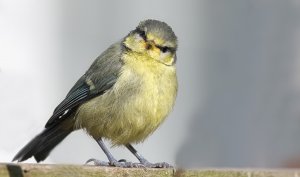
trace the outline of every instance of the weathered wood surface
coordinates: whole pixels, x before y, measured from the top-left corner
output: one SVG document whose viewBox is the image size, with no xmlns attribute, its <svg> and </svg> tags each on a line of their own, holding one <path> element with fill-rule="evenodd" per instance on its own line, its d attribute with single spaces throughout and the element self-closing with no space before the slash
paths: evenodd
<svg viewBox="0 0 300 177">
<path fill-rule="evenodd" d="M 181 177 L 181 176 L 186 177 L 190 176 L 197 177 L 300 177 L 300 169 L 192 169 L 154 169 L 132 168 L 125 168 L 103 167 L 98 167 L 90 165 L 63 165 L 43 164 L 7 163 L 0 163 L 0 177 L 105 177 L 162 177 L 172 177 L 176 176 Z"/>
</svg>

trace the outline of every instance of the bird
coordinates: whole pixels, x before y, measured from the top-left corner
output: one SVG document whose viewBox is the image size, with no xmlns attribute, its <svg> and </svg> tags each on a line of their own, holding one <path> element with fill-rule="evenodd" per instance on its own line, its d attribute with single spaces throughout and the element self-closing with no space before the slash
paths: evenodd
<svg viewBox="0 0 300 177">
<path fill-rule="evenodd" d="M 166 23 L 155 19 L 148 19 L 140 22 L 136 28 L 128 33 L 125 37 L 110 46 L 99 56 L 95 60 L 89 68 L 79 79 L 71 89 L 63 100 L 54 110 L 52 115 L 46 123 L 43 131 L 36 136 L 17 153 L 12 161 L 22 162 L 33 156 L 37 162 L 45 160 L 53 149 L 66 137 L 72 132 L 77 130 L 82 129 L 96 141 L 108 158 L 108 162 L 103 161 L 92 158 L 87 161 L 87 163 L 92 162 L 96 165 L 103 166 L 109 166 L 129 168 L 134 167 L 167 168 L 173 166 L 165 162 L 152 163 L 147 160 L 132 146 L 133 143 L 137 144 L 142 142 L 157 129 L 173 109 L 177 95 L 178 85 L 176 70 L 176 62 L 177 58 L 176 53 L 178 45 L 177 37 L 170 26 Z M 117 146 L 124 146 L 140 161 L 135 163 L 124 160 L 116 160 L 102 140 L 108 140 L 112 147 Z"/>
</svg>

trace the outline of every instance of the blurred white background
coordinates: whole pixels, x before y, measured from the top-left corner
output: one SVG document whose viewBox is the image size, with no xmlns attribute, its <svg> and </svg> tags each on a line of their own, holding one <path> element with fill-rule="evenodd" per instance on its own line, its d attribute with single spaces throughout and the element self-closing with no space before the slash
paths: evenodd
<svg viewBox="0 0 300 177">
<path fill-rule="evenodd" d="M 111 44 L 119 40 L 138 25 L 139 21 L 150 18 L 165 21 L 172 27 L 179 39 L 178 61 L 179 93 L 174 111 L 159 129 L 143 143 L 135 147 L 151 162 L 165 161 L 184 167 L 300 167 L 300 10 L 300 0 L 213 0 L 194 0 L 178 1 L 172 0 L 158 1 L 132 0 L 128 1 L 68 0 L 63 1 L 55 0 L 0 0 L 0 162 L 9 162 L 18 151 L 33 137 L 40 132 L 54 109 L 81 75 L 85 72 L 95 58 Z M 59 145 L 43 163 L 69 163 L 82 164 L 91 157 L 106 160 L 105 156 L 97 144 L 81 130 L 73 133 Z M 119 159 L 137 160 L 124 148 L 116 148 L 111 151 Z M 35 162 L 32 158 L 29 162 Z"/>
</svg>

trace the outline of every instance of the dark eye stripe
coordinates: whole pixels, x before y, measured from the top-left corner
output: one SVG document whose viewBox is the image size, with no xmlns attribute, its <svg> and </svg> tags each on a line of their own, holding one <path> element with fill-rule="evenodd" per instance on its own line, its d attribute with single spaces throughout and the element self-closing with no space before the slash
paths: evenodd
<svg viewBox="0 0 300 177">
<path fill-rule="evenodd" d="M 136 29 L 136 31 L 146 42 L 147 40 L 147 39 L 145 31 L 144 31 L 140 29 Z"/>
<path fill-rule="evenodd" d="M 168 47 L 162 47 L 161 50 L 164 54 L 165 53 L 170 50 L 169 49 Z"/>
<path fill-rule="evenodd" d="M 162 53 L 163 52 L 164 53 L 169 52 L 173 53 L 175 50 L 175 49 L 170 47 L 164 46 L 155 46 L 160 49 Z"/>
</svg>

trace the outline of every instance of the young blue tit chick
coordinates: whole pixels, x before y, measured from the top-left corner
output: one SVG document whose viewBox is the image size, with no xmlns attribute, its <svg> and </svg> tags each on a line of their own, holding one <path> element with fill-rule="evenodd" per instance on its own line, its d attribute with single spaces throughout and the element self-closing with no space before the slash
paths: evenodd
<svg viewBox="0 0 300 177">
<path fill-rule="evenodd" d="M 22 149 L 17 154 L 12 160 L 23 161 L 33 156 L 37 162 L 43 161 L 49 154 L 54 147 L 73 131 L 80 129 L 84 129 L 87 133 L 95 139 L 108 158 L 109 162 L 105 162 L 94 159 L 87 160 L 98 165 L 124 167 L 170 167 L 170 165 L 164 162 L 160 163 L 150 163 L 135 150 L 131 144 L 141 142 L 157 129 L 173 108 L 177 92 L 177 81 L 175 64 L 176 60 L 177 38 L 171 28 L 166 23 L 156 20 L 145 20 L 140 23 L 135 30 L 131 31 L 128 35 L 119 42 L 112 45 L 98 57 L 84 75 L 78 80 L 62 102 L 57 106 L 52 115 L 46 124 L 44 130 L 34 138 Z M 128 162 L 124 160 L 118 161 L 114 158 L 102 141 L 103 138 L 111 141 L 113 146 L 125 145 L 137 158 L 139 163 Z"/>
</svg>

